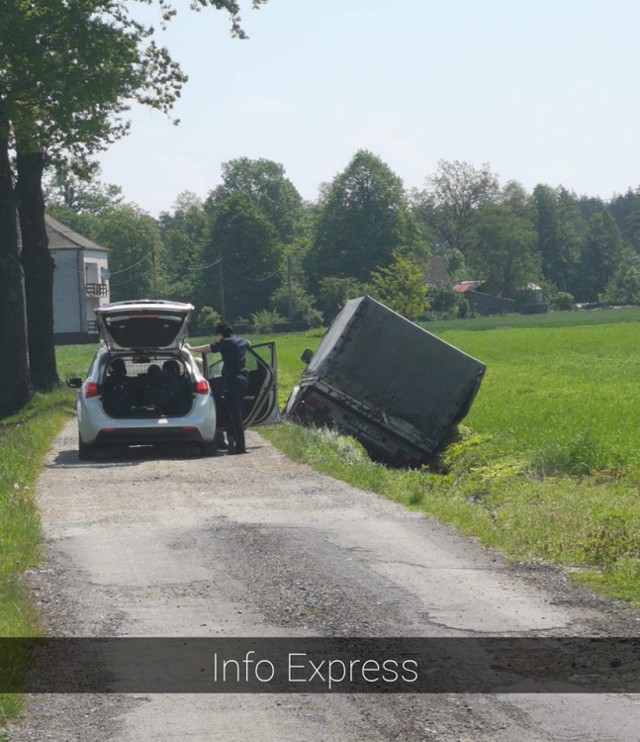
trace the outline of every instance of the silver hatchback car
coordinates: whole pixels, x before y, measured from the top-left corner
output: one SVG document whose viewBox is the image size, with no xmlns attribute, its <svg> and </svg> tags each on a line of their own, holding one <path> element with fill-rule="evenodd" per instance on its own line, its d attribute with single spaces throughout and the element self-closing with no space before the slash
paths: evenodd
<svg viewBox="0 0 640 742">
<path fill-rule="evenodd" d="M 92 361 L 86 379 L 72 378 L 66 384 L 77 389 L 78 447 L 79 459 L 86 460 L 95 458 L 96 450 L 105 447 L 185 442 L 199 445 L 203 455 L 217 454 L 216 431 L 224 428 L 224 410 L 212 392 L 215 388 L 214 367 L 209 371 L 206 355 L 198 362 L 184 344 L 194 306 L 190 304 L 157 300 L 139 300 L 112 303 L 95 309 L 101 345 Z M 248 361 L 250 388 L 245 403 L 245 425 L 278 421 L 275 347 L 270 343 L 252 349 Z M 259 350 L 266 346 L 267 353 Z"/>
</svg>

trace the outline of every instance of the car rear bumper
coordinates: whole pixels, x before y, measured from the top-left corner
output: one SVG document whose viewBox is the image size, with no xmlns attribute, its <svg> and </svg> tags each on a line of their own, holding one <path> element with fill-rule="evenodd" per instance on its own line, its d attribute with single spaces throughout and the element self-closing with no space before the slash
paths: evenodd
<svg viewBox="0 0 640 742">
<path fill-rule="evenodd" d="M 206 442 L 198 428 L 191 426 L 164 426 L 166 427 L 151 428 L 147 427 L 137 428 L 133 427 L 123 428 L 104 429 L 100 430 L 95 440 L 96 445 L 100 446 L 115 445 L 125 445 L 148 444 L 172 442 L 186 442 L 201 443 Z"/>
<path fill-rule="evenodd" d="M 210 395 L 197 395 L 194 405 L 189 415 L 181 417 L 137 418 L 112 418 L 105 414 L 99 399 L 79 400 L 77 408 L 78 425 L 81 440 L 88 445 L 104 445 L 111 444 L 130 445 L 163 442 L 179 441 L 208 443 L 214 440 L 216 428 L 216 418 L 214 402 Z"/>
</svg>

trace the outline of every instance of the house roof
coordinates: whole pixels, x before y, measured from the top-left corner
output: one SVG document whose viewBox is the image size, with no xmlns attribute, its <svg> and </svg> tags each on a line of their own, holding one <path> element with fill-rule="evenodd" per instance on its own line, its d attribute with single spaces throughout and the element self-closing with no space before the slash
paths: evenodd
<svg viewBox="0 0 640 742">
<path fill-rule="evenodd" d="M 50 250 L 77 249 L 84 249 L 108 252 L 108 249 L 97 244 L 86 238 L 47 214 L 45 217 L 45 221 L 48 240 Z"/>
<path fill-rule="evenodd" d="M 476 281 L 471 280 L 459 282 L 452 288 L 456 291 L 462 293 L 475 290 L 482 285 L 485 281 Z"/>
</svg>

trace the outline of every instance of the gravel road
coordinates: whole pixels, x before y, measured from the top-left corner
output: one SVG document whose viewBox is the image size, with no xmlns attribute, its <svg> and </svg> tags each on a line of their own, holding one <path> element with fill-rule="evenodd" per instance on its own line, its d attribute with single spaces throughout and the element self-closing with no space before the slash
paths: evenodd
<svg viewBox="0 0 640 742">
<path fill-rule="evenodd" d="M 134 449 L 82 463 L 76 457 L 76 424 L 72 420 L 54 443 L 37 489 L 46 542 L 42 567 L 30 574 L 35 599 L 42 611 L 51 636 L 223 637 L 324 636 L 634 635 L 639 615 L 623 605 L 599 600 L 587 591 L 572 587 L 561 570 L 508 564 L 496 553 L 458 535 L 454 530 L 289 461 L 254 432 L 248 433 L 249 456 L 200 458 L 187 449 L 161 453 L 148 449 Z M 621 741 L 639 739 L 637 698 L 631 695 L 543 694 L 336 695 L 324 694 L 128 694 L 31 695 L 26 715 L 9 727 L 10 740 L 95 741 L 196 740 L 350 741 L 363 740 Z"/>
</svg>

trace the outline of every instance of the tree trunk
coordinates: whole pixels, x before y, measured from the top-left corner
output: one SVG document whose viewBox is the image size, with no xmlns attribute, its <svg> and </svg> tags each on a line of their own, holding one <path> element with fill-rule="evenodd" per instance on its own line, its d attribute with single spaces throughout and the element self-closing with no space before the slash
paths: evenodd
<svg viewBox="0 0 640 742">
<path fill-rule="evenodd" d="M 27 344 L 23 282 L 23 274 L 19 256 L 16 207 L 12 174 L 8 151 L 8 140 L 6 135 L 0 134 L 0 350 L 2 357 L 0 364 L 0 419 L 18 410 L 28 401 L 32 393 L 27 358 Z"/>
<path fill-rule="evenodd" d="M 24 268 L 27 317 L 28 349 L 32 383 L 36 390 L 49 391 L 59 384 L 53 335 L 53 284 L 55 264 L 49 250 L 44 216 L 45 208 L 42 186 L 44 158 L 41 152 L 25 154 L 18 152 L 17 159 L 18 177 L 16 187 L 22 239 L 22 263 Z"/>
</svg>

